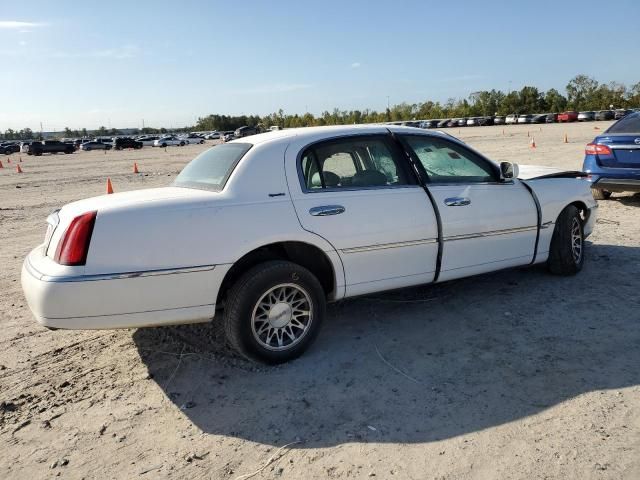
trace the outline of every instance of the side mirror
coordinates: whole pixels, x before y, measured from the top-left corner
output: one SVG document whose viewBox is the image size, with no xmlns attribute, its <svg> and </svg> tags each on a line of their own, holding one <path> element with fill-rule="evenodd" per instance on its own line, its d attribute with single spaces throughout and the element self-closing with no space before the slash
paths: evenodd
<svg viewBox="0 0 640 480">
<path fill-rule="evenodd" d="M 503 181 L 513 179 L 518 177 L 519 173 L 519 169 L 517 164 L 508 162 L 501 162 L 500 165 L 501 180 Z"/>
</svg>

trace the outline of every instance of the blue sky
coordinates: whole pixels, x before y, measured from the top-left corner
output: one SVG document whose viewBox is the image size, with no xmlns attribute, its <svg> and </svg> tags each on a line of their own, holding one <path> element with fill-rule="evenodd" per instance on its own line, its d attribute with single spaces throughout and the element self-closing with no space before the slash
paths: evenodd
<svg viewBox="0 0 640 480">
<path fill-rule="evenodd" d="M 474 1 L 438 2 L 416 1 L 222 1 L 125 1 L 26 1 L 6 3 L 0 8 L 0 129 L 38 128 L 41 121 L 45 130 L 88 127 L 141 127 L 143 117 L 147 126 L 183 126 L 206 114 L 266 114 L 282 108 L 288 113 L 339 109 L 385 109 L 388 95 L 391 104 L 464 97 L 473 91 L 492 88 L 518 89 L 525 85 L 564 90 L 567 81 L 580 72 L 605 82 L 614 80 L 630 84 L 640 81 L 640 4 L 637 0 L 599 1 Z"/>
</svg>

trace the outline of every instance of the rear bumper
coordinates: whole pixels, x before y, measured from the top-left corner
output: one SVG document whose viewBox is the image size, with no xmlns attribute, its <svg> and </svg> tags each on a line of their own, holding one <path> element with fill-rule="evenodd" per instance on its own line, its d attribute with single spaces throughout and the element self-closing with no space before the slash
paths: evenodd
<svg viewBox="0 0 640 480">
<path fill-rule="evenodd" d="M 42 258 L 33 259 L 34 256 L 42 256 L 42 248 L 36 248 L 28 255 L 23 264 L 21 276 L 22 287 L 29 306 L 38 323 L 48 328 L 73 329 L 109 329 L 169 325 L 210 321 L 215 316 L 215 303 L 218 291 L 229 266 L 221 265 L 191 268 L 115 274 L 81 276 L 50 276 L 33 265 L 43 266 Z"/>
<path fill-rule="evenodd" d="M 609 178 L 605 177 L 601 177 L 591 185 L 594 187 L 612 192 L 640 192 L 640 179 Z"/>
<path fill-rule="evenodd" d="M 604 167 L 598 164 L 598 158 L 594 155 L 586 155 L 583 164 L 583 171 L 588 173 L 587 180 L 591 182 L 593 188 L 598 188 L 614 192 L 636 192 L 640 191 L 640 168 L 620 168 Z"/>
</svg>

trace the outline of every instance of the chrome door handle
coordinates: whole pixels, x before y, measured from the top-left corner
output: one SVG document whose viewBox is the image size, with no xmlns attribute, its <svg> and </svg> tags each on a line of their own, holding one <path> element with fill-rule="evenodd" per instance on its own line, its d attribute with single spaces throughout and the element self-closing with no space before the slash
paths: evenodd
<svg viewBox="0 0 640 480">
<path fill-rule="evenodd" d="M 449 197 L 451 198 L 446 198 L 444 201 L 445 205 L 450 206 L 464 206 L 468 205 L 472 202 L 469 198 L 463 197 Z"/>
<path fill-rule="evenodd" d="M 321 216 L 336 215 L 345 212 L 345 208 L 340 205 L 328 205 L 324 206 L 319 206 L 311 208 L 308 212 L 313 216 Z"/>
</svg>

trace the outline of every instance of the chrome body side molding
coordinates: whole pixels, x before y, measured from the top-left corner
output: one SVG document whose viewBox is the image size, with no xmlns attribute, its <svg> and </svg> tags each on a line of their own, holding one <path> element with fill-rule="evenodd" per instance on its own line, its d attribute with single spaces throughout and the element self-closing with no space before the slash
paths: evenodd
<svg viewBox="0 0 640 480">
<path fill-rule="evenodd" d="M 342 253 L 347 254 L 363 252 L 386 249 L 399 248 L 418 245 L 437 243 L 436 237 L 431 239 L 424 239 L 390 243 L 363 246 L 347 248 L 341 250 Z"/>
</svg>

